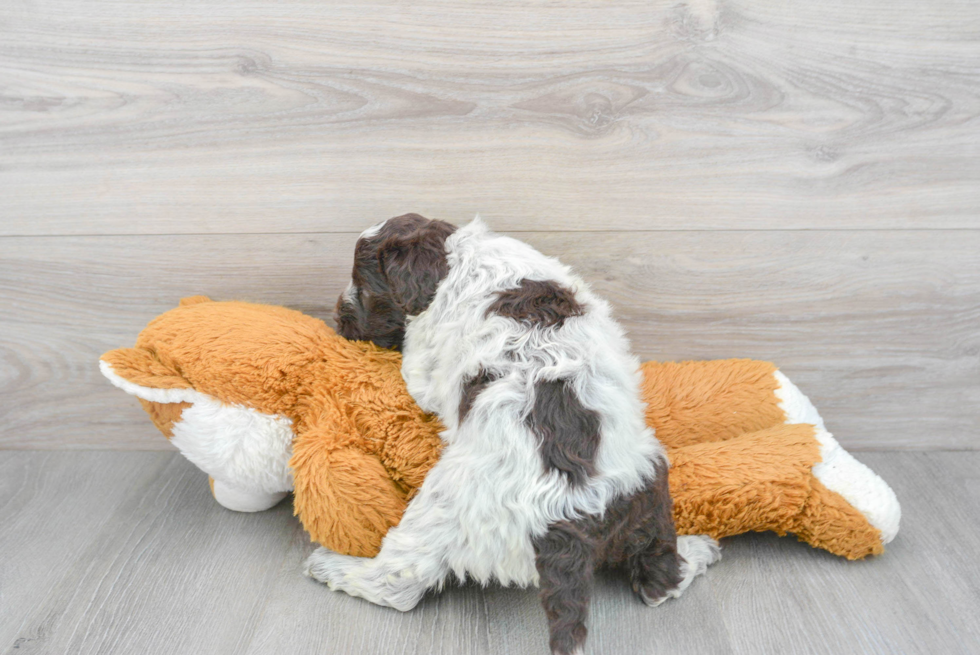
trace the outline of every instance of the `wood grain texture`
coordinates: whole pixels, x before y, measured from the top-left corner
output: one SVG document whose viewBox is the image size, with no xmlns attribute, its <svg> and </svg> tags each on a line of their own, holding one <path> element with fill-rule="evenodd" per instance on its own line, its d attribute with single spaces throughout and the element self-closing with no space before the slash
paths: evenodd
<svg viewBox="0 0 980 655">
<path fill-rule="evenodd" d="M 62 621 L 64 605 L 75 596 L 74 590 L 63 588 L 62 581 L 71 571 L 84 571 L 92 567 L 97 556 L 89 547 L 98 534 L 119 514 L 130 516 L 132 509 L 125 506 L 135 497 L 146 493 L 147 485 L 161 474 L 174 456 L 166 453 L 125 454 L 119 453 L 30 453 L 0 452 L 0 565 L 0 652 L 31 652 L 31 646 L 55 631 L 66 629 Z M 59 587 L 65 596 L 60 598 L 53 592 Z"/>
<path fill-rule="evenodd" d="M 251 640 L 250 626 L 259 620 L 268 590 L 298 526 L 287 503 L 262 515 L 232 513 L 218 506 L 209 493 L 206 476 L 178 455 L 159 453 L 64 453 L 54 457 L 30 453 L 0 453 L 4 467 L 12 462 L 24 472 L 19 482 L 28 489 L 14 491 L 31 499 L 14 516 L 34 529 L 4 536 L 5 568 L 20 574 L 4 575 L 2 585 L 31 602 L 17 602 L 3 594 L 0 651 L 7 653 L 175 653 L 180 652 L 237 653 Z M 90 489 L 111 486 L 124 473 L 135 481 L 114 486 L 108 513 Z M 67 487 L 67 481 L 85 475 L 101 482 Z M 76 505 L 74 514 L 65 516 L 61 503 Z M 31 497 L 30 487 L 41 488 L 47 493 Z M 58 510 L 60 522 L 47 521 Z M 42 560 L 40 550 L 54 551 Z"/>
<path fill-rule="evenodd" d="M 547 627 L 534 590 L 454 586 L 426 597 L 415 610 L 403 614 L 334 592 L 301 576 L 301 562 L 312 549 L 290 512 L 289 501 L 270 511 L 248 515 L 224 511 L 209 497 L 205 476 L 179 456 L 162 453 L 53 453 L 4 451 L 0 453 L 0 517 L 6 529 L 0 532 L 0 653 L 166 653 L 263 654 L 271 652 L 391 654 L 535 655 L 547 653 Z M 868 453 L 860 456 L 893 486 L 904 506 L 902 530 L 883 556 L 865 562 L 849 562 L 772 534 L 746 535 L 723 540 L 724 558 L 679 599 L 652 610 L 629 594 L 627 582 L 612 572 L 599 575 L 591 610 L 589 655 L 632 653 L 783 655 L 838 653 L 930 655 L 977 653 L 980 642 L 980 566 L 973 555 L 980 546 L 980 528 L 977 523 L 980 453 Z"/>
<path fill-rule="evenodd" d="M 774 361 L 809 395 L 838 439 L 848 448 L 980 448 L 980 275 L 980 233 L 971 231 L 848 232 L 716 232 L 520 234 L 537 248 L 572 265 L 613 306 L 641 358 L 664 360 L 748 357 Z M 0 322 L 0 448 L 169 448 L 133 400 L 107 383 L 98 371 L 96 360 L 105 350 L 132 345 L 139 330 L 154 316 L 175 306 L 179 297 L 205 293 L 217 299 L 241 299 L 289 305 L 329 321 L 333 303 L 348 279 L 355 235 L 270 235 L 86 237 L 0 239 L 0 295 L 9 305 Z"/>
<path fill-rule="evenodd" d="M 980 196 L 980 5 L 970 0 L 926 4 L 915 0 L 756 3 L 749 0 L 515 2 L 421 3 L 258 2 L 237 0 L 137 2 L 8 0 L 0 6 L 0 235 L 336 232 L 409 210 L 440 216 L 485 215 L 509 230 L 610 230 L 978 227 Z"/>
</svg>

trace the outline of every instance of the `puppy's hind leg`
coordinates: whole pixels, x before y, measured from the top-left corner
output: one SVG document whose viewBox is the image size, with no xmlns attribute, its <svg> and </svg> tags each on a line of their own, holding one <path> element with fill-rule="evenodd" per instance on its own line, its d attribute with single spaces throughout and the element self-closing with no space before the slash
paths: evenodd
<svg viewBox="0 0 980 655">
<path fill-rule="evenodd" d="M 373 603 L 405 611 L 414 608 L 428 589 L 441 587 L 449 572 L 449 557 L 459 533 L 459 507 L 456 500 L 463 496 L 452 487 L 452 479 L 443 473 L 445 457 L 431 471 L 419 493 L 409 504 L 399 524 L 389 530 L 376 557 L 366 558 L 341 555 L 324 548 L 317 549 L 307 560 L 305 566 L 306 575 L 326 584 L 332 589 L 365 599 Z"/>
<path fill-rule="evenodd" d="M 477 492 L 460 493 L 458 480 L 467 476 L 453 475 L 461 470 L 452 451 L 448 448 L 428 475 L 417 496 L 409 503 L 399 524 L 389 530 L 376 557 L 372 559 L 338 554 L 324 548 L 317 549 L 306 561 L 306 574 L 335 590 L 405 612 L 415 607 L 428 589 L 441 588 L 451 569 L 452 554 L 459 552 L 462 520 L 472 499 L 478 497 Z"/>
<path fill-rule="evenodd" d="M 549 623 L 551 651 L 555 655 L 571 655 L 581 653 L 587 634 L 586 622 L 593 585 L 595 562 L 595 548 L 589 537 L 570 522 L 561 522 L 551 525 L 546 534 L 534 541 L 537 568 L 540 580 L 540 594 Z"/>
<path fill-rule="evenodd" d="M 721 559 L 721 549 L 717 541 L 707 535 L 683 535 L 677 537 L 678 553 L 681 559 L 681 568 L 682 580 L 677 589 L 669 592 L 670 597 L 678 597 L 690 585 L 694 578 L 706 572 L 707 567 Z"/>
<path fill-rule="evenodd" d="M 658 606 L 669 597 L 672 590 L 677 589 L 684 580 L 681 570 L 681 560 L 678 556 L 675 537 L 673 541 L 668 538 L 657 538 L 643 550 L 632 558 L 629 564 L 629 572 L 633 591 L 649 606 Z"/>
<path fill-rule="evenodd" d="M 704 573 L 710 565 L 721 559 L 720 548 L 715 540 L 705 535 L 684 535 L 676 537 L 676 548 L 670 548 L 660 541 L 653 544 L 637 558 L 636 564 L 631 566 L 630 572 L 633 583 L 633 589 L 645 603 L 651 606 L 658 606 L 669 598 L 678 598 L 693 581 L 695 577 Z"/>
<path fill-rule="evenodd" d="M 716 541 L 706 536 L 677 536 L 673 520 L 672 500 L 669 494 L 667 471 L 665 467 L 660 470 L 642 499 L 646 507 L 643 525 L 635 534 L 644 539 L 635 543 L 636 548 L 627 560 L 633 590 L 647 605 L 657 606 L 669 598 L 678 598 L 698 574 L 704 573 L 709 565 L 720 559 L 720 549 Z"/>
</svg>

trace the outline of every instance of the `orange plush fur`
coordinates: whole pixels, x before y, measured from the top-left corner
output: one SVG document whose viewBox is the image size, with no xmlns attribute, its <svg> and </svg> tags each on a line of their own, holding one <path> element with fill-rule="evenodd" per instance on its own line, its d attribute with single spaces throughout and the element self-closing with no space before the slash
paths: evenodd
<svg viewBox="0 0 980 655">
<path fill-rule="evenodd" d="M 102 357 L 116 375 L 140 387 L 160 389 L 193 389 L 223 402 L 290 419 L 294 433 L 290 466 L 293 471 L 295 512 L 313 540 L 341 553 L 363 556 L 376 555 L 386 530 L 397 524 L 409 500 L 441 453 L 440 422 L 419 409 L 408 394 L 400 374 L 400 355 L 366 343 L 345 341 L 319 320 L 285 308 L 237 302 L 214 302 L 195 296 L 149 323 L 134 347 L 111 351 Z M 669 479 L 678 534 L 705 533 L 718 538 L 749 531 L 791 532 L 813 545 L 853 560 L 883 551 L 881 535 L 863 514 L 817 480 L 810 469 L 820 460 L 820 447 L 809 424 L 788 424 L 775 394 L 774 365 L 750 360 L 723 361 L 643 364 L 647 419 L 668 451 L 672 466 Z M 168 437 L 188 404 L 141 401 L 155 424 Z"/>
</svg>

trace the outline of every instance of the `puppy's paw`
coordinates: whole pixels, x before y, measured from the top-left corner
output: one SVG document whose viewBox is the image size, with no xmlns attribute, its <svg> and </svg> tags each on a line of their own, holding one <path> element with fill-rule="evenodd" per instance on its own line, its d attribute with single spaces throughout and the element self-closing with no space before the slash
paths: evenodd
<svg viewBox="0 0 980 655">
<path fill-rule="evenodd" d="M 320 547 L 308 557 L 304 565 L 304 571 L 305 575 L 325 584 L 331 589 L 339 589 L 343 581 L 349 574 L 351 570 L 357 563 L 359 558 L 339 554 L 322 547 Z"/>
<path fill-rule="evenodd" d="M 681 568 L 682 575 L 689 583 L 693 578 L 706 572 L 708 566 L 715 563 L 721 559 L 721 548 L 717 541 L 706 535 L 685 535 L 677 537 L 678 553 L 683 560 Z"/>
<path fill-rule="evenodd" d="M 416 576 L 410 568 L 392 570 L 380 564 L 378 560 L 341 555 L 324 548 L 319 548 L 305 561 L 304 574 L 325 584 L 332 590 L 344 592 L 352 596 L 359 597 L 375 604 L 394 608 L 400 611 L 407 611 L 415 607 L 427 588 Z"/>
<path fill-rule="evenodd" d="M 635 584 L 634 589 L 646 605 L 653 607 L 659 606 L 668 599 L 680 597 L 697 576 L 706 572 L 708 566 L 721 559 L 721 550 L 718 542 L 706 535 L 686 535 L 677 537 L 677 543 L 680 566 L 681 581 L 677 586 L 666 590 L 656 585 L 645 585 Z"/>
<path fill-rule="evenodd" d="M 650 607 L 656 607 L 664 603 L 667 599 L 671 597 L 669 594 L 665 594 L 655 597 L 650 596 L 645 589 L 641 588 L 639 592 L 640 597 L 645 604 Z"/>
</svg>

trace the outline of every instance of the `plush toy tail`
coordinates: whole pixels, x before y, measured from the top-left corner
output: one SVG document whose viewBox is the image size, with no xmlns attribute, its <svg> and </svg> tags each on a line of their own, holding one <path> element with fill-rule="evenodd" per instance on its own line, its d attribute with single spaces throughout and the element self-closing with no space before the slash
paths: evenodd
<svg viewBox="0 0 980 655">
<path fill-rule="evenodd" d="M 671 450 L 670 488 L 674 504 L 675 523 L 679 534 L 707 534 L 717 539 L 751 531 L 775 531 L 784 535 L 805 507 L 811 490 L 812 466 L 820 460 L 819 445 L 813 435 L 813 425 L 777 426 L 722 442 L 704 443 Z"/>
</svg>

